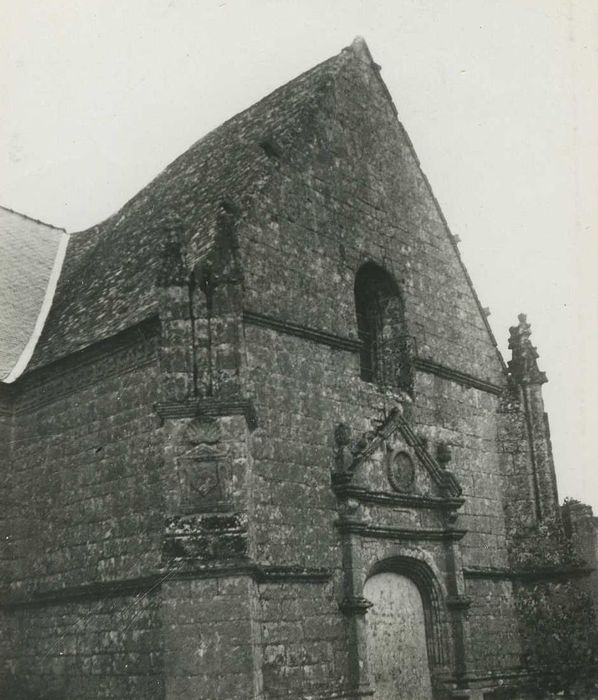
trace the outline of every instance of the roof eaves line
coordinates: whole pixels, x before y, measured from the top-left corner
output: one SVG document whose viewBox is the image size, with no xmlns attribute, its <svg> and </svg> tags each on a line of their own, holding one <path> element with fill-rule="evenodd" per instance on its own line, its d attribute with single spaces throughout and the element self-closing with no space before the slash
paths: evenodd
<svg viewBox="0 0 598 700">
<path fill-rule="evenodd" d="M 61 236 L 43 300 L 32 332 L 29 339 L 12 369 L 6 377 L 0 381 L 8 384 L 14 382 L 25 370 L 30 362 L 48 316 L 54 297 L 60 275 L 66 255 L 66 251 L 69 239 L 69 234 L 63 232 Z"/>
<path fill-rule="evenodd" d="M 18 216 L 25 219 L 42 225 L 52 229 L 66 233 L 66 230 L 62 227 L 58 227 L 41 220 L 35 218 L 27 215 L 23 213 L 2 205 L 0 205 L 0 209 L 2 209 Z"/>
</svg>

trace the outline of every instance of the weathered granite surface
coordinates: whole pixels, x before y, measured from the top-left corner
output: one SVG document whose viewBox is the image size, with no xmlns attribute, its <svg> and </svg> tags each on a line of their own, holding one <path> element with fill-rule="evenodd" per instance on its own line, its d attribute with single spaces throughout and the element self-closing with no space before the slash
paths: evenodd
<svg viewBox="0 0 598 700">
<path fill-rule="evenodd" d="M 370 697 L 385 666 L 384 649 L 409 641 L 428 665 L 433 698 L 527 697 L 532 682 L 518 617 L 517 590 L 532 581 L 579 580 L 586 572 L 581 562 L 527 557 L 547 521 L 562 535 L 548 430 L 541 397 L 542 382 L 525 317 L 511 331 L 512 363 L 504 364 L 452 237 L 366 44 L 358 39 L 346 50 L 291 82 L 201 140 L 106 223 L 73 237 L 54 306 L 29 370 L 11 387 L 0 387 L 0 447 L 3 465 L 1 527 L 4 696 L 18 698 L 269 699 Z M 364 586 L 375 580 L 405 580 L 422 597 L 408 620 L 423 618 L 425 630 L 404 638 L 378 614 L 380 632 L 392 641 L 377 647 Z"/>
</svg>

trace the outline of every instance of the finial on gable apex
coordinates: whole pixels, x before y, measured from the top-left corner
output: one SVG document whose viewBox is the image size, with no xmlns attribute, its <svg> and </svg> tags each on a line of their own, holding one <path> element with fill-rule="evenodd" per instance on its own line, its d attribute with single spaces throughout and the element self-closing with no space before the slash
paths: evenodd
<svg viewBox="0 0 598 700">
<path fill-rule="evenodd" d="M 349 48 L 358 58 L 379 68 L 378 64 L 374 62 L 372 55 L 366 42 L 363 37 L 358 35 L 353 40 Z"/>
<path fill-rule="evenodd" d="M 536 347 L 531 344 L 531 326 L 527 321 L 527 315 L 522 313 L 518 315 L 518 325 L 510 328 L 510 334 L 508 347 L 512 352 L 512 358 L 508 363 L 509 373 L 513 380 L 520 384 L 542 384 L 547 381 L 546 374 L 539 370 L 537 363 L 538 353 Z"/>
</svg>

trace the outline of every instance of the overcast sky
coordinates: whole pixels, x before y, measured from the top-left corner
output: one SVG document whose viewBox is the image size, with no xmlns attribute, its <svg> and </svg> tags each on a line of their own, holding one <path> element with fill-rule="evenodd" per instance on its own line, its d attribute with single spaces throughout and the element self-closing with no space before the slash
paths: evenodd
<svg viewBox="0 0 598 700">
<path fill-rule="evenodd" d="M 505 355 L 508 329 L 526 311 L 548 380 L 544 394 L 550 417 L 561 499 L 568 495 L 592 504 L 598 515 L 598 466 L 593 437 L 598 428 L 598 289 L 595 272 L 598 213 L 598 2 L 594 0 L 228 0 L 0 0 L 0 83 L 3 107 L 0 131 L 0 204 L 75 232 L 108 217 L 200 136 L 296 75 L 341 50 L 358 34 L 366 38 L 451 228 L 462 240 L 460 249 Z"/>
</svg>

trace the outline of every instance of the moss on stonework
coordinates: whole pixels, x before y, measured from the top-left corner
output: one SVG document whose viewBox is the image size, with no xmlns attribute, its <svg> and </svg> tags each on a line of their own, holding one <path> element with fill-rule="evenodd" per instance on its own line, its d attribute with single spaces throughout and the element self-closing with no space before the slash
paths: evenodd
<svg viewBox="0 0 598 700">
<path fill-rule="evenodd" d="M 521 529 L 513 535 L 510 554 L 513 568 L 519 571 L 532 571 L 551 569 L 573 568 L 585 566 L 586 562 L 579 552 L 574 542 L 566 536 L 561 523 L 555 519 L 547 519 L 541 522 Z"/>
<path fill-rule="evenodd" d="M 551 580 L 523 580 L 515 589 L 523 652 L 523 663 L 534 679 L 530 690 L 536 698 L 562 697 L 589 698 L 598 697 L 598 630 L 591 596 L 580 583 L 580 577 L 571 578 L 566 572 L 582 571 L 587 564 L 581 556 L 574 542 L 567 538 L 559 521 L 549 520 L 525 529 L 514 538 L 511 553 L 514 568 L 523 574 L 534 571 L 553 572 L 556 577 L 561 571 L 564 577 Z"/>
</svg>

